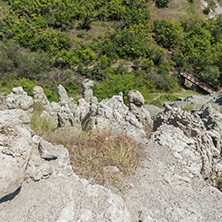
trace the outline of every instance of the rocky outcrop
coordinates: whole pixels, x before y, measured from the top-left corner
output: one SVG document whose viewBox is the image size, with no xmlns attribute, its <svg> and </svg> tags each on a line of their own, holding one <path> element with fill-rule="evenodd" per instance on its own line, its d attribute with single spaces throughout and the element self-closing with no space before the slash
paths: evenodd
<svg viewBox="0 0 222 222">
<path fill-rule="evenodd" d="M 221 210 L 222 204 L 222 193 L 217 189 L 208 184 L 203 178 L 202 174 L 203 160 L 203 156 L 201 151 L 197 149 L 197 142 L 194 137 L 186 136 L 181 129 L 172 125 L 162 124 L 151 136 L 149 140 L 144 140 L 145 148 L 143 155 L 143 159 L 140 163 L 140 165 L 134 178 L 127 181 L 131 188 L 125 191 L 124 199 L 132 215 L 132 221 L 162 221 L 166 222 L 173 221 L 213 221 L 218 222 L 222 220 L 222 214 Z M 214 155 L 212 152 L 208 155 Z M 204 147 L 209 149 L 211 147 Z"/>
<path fill-rule="evenodd" d="M 8 109 L 17 109 L 28 110 L 32 109 L 33 105 L 33 99 L 29 96 L 27 94 L 23 89 L 22 87 L 16 87 L 18 88 L 13 88 L 11 93 L 8 95 L 7 96 L 5 102 Z"/>
<path fill-rule="evenodd" d="M 149 124 L 147 125 L 152 125 L 152 122 L 149 111 L 143 108 L 144 103 L 144 99 L 141 93 L 137 90 L 130 90 L 128 94 L 129 109 L 136 117 L 139 121 L 140 122 L 144 125 Z"/>
<path fill-rule="evenodd" d="M 43 87 L 37 86 L 36 85 L 33 89 L 33 95 L 34 101 L 35 103 L 39 103 L 46 109 L 50 109 L 50 103 L 47 98 L 42 88 Z"/>
<path fill-rule="evenodd" d="M 154 130 L 156 130 L 162 125 L 172 125 L 182 130 L 187 137 L 192 138 L 195 142 L 195 147 L 194 149 L 198 151 L 201 157 L 202 161 L 201 173 L 205 179 L 211 178 L 217 173 L 215 170 L 217 164 L 220 158 L 220 152 L 214 145 L 213 141 L 211 137 L 207 131 L 204 124 L 197 113 L 192 113 L 187 111 L 183 111 L 180 107 L 170 107 L 167 103 L 165 111 L 159 114 L 154 122 Z"/>
<path fill-rule="evenodd" d="M 0 115 L 1 119 L 0 124 L 0 169 L 1 167 L 0 176 L 0 199 L 7 195 L 11 194 L 19 188 L 22 184 L 25 179 L 26 175 L 25 176 L 25 171 L 28 165 L 28 161 L 30 157 L 31 151 L 31 133 L 28 129 L 30 122 L 29 118 L 26 115 L 22 110 L 7 110 L 5 111 L 0 111 Z"/>
<path fill-rule="evenodd" d="M 57 112 L 58 120 L 58 127 L 73 127 L 75 123 L 75 120 L 73 115 L 70 109 L 69 108 L 68 104 L 66 104 L 62 106 L 61 107 Z"/>
<path fill-rule="evenodd" d="M 83 98 L 87 101 L 85 102 L 90 103 L 91 100 L 93 96 L 93 92 L 91 88 L 93 87 L 93 81 L 88 79 L 86 79 L 82 82 L 83 94 Z"/>
<path fill-rule="evenodd" d="M 208 103 L 203 106 L 202 106 L 200 110 L 197 111 L 197 113 L 200 117 L 204 124 L 215 145 L 218 149 L 220 152 L 222 149 L 222 145 L 221 141 L 222 137 L 222 114 L 220 113 L 219 108 L 216 104 L 215 104 Z"/>
<path fill-rule="evenodd" d="M 7 109 L 6 102 L 5 101 L 5 97 L 0 95 L 0 110 L 4 110 Z"/>
<path fill-rule="evenodd" d="M 124 104 L 122 94 L 102 101 L 96 105 L 87 103 L 84 98 L 80 100 L 74 115 L 70 116 L 71 111 L 67 103 L 63 103 L 68 97 L 60 86 L 60 102 L 54 108 L 58 114 L 65 106 L 68 110 L 60 121 L 66 126 L 76 127 L 75 122 L 81 120 L 85 128 L 111 128 L 116 131 L 126 131 L 145 146 L 142 150 L 140 163 L 133 177 L 124 178 L 123 187 L 117 196 L 101 185 L 95 185 L 84 179 L 80 179 L 73 171 L 70 164 L 68 151 L 62 145 L 53 145 L 33 133 L 30 129 L 30 121 L 25 111 L 15 109 L 0 111 L 0 217 L 0 221 L 8 222 L 15 221 L 34 221 L 64 222 L 68 221 L 81 222 L 93 222 L 97 221 L 112 222 L 159 221 L 213 221 L 218 222 L 222 221 L 222 193 L 211 185 L 219 178 L 222 168 L 222 161 L 219 150 L 210 132 L 220 131 L 221 113 L 215 111 L 216 107 L 208 104 L 198 111 L 184 111 L 179 107 L 172 107 L 166 104 L 165 111 L 159 114 L 154 122 L 154 131 L 148 139 L 144 138 L 145 134 L 144 127 L 137 116 Z M 104 168 L 104 172 L 116 173 L 118 169 L 113 166 Z M 128 99 L 131 103 L 141 108 L 141 101 Z M 52 108 L 46 111 L 50 115 Z M 52 107 L 54 103 L 50 103 L 48 107 Z M 69 122 L 71 117 L 73 123 Z"/>
<path fill-rule="evenodd" d="M 27 115 L 23 110 L 12 110 L 0 111 L 0 165 L 1 169 L 0 174 L 0 221 L 8 222 L 17 221 L 43 221 L 56 222 L 73 221 L 77 222 L 84 221 L 93 221 L 130 222 L 130 215 L 124 202 L 121 197 L 115 195 L 102 186 L 90 184 L 87 180 L 81 179 L 74 174 L 70 165 L 68 152 L 62 145 L 53 145 L 40 137 L 33 134 L 29 127 L 30 121 Z"/>
<path fill-rule="evenodd" d="M 117 95 L 119 96 L 113 96 L 112 98 L 101 101 L 94 110 L 90 112 L 83 122 L 83 128 L 86 129 L 95 129 L 110 128 L 114 130 L 115 131 L 125 131 L 130 135 L 131 135 L 136 138 L 140 138 L 145 136 L 146 134 L 145 133 L 143 124 L 139 122 L 139 121 L 134 114 L 130 111 L 128 107 L 124 104 L 122 95 Z"/>
</svg>

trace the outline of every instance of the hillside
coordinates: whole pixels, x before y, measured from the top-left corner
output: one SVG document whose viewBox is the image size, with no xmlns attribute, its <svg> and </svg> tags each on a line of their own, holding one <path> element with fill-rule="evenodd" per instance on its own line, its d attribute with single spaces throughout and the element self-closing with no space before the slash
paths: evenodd
<svg viewBox="0 0 222 222">
<path fill-rule="evenodd" d="M 109 97 L 122 91 L 125 99 L 128 91 L 133 88 L 142 91 L 146 101 L 160 105 L 160 101 L 152 101 L 152 93 L 164 93 L 170 100 L 175 99 L 175 95 L 170 98 L 172 92 L 180 93 L 182 89 L 178 86 L 177 73 L 182 71 L 195 74 L 196 78 L 217 90 L 221 88 L 221 75 L 222 69 L 220 61 L 221 56 L 222 17 L 207 19 L 217 12 L 213 2 L 207 7 L 206 3 L 198 1 L 191 2 L 183 0 L 164 1 L 160 0 L 155 2 L 146 0 L 125 1 L 121 0 L 112 1 L 61 0 L 50 2 L 46 0 L 37 1 L 17 0 L 9 1 L 5 0 L 0 2 L 2 8 L 0 24 L 0 77 L 1 91 L 5 94 L 15 86 L 21 85 L 28 89 L 37 84 L 43 85 L 51 102 L 57 100 L 57 96 L 54 92 L 57 85 L 61 82 L 71 95 L 76 99 L 81 92 L 80 84 L 84 78 L 90 78 L 97 82 L 94 88 L 95 93 L 99 100 Z M 164 7 L 157 7 L 157 2 L 168 4 Z M 206 13 L 202 11 L 207 8 Z"/>
</svg>

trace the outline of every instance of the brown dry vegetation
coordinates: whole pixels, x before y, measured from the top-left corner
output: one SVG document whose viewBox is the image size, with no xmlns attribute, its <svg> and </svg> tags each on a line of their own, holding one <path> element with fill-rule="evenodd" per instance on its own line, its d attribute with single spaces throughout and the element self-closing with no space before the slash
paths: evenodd
<svg viewBox="0 0 222 222">
<path fill-rule="evenodd" d="M 134 172 L 139 163 L 142 151 L 142 145 L 135 141 L 123 132 L 115 133 L 108 129 L 98 130 L 93 130 L 88 132 L 84 132 L 77 128 L 73 128 L 55 129 L 55 125 L 51 121 L 41 117 L 40 115 L 43 110 L 39 104 L 34 107 L 35 109 L 31 119 L 31 127 L 34 132 L 53 144 L 62 144 L 68 149 L 70 156 L 71 163 L 76 174 L 80 175 L 84 178 L 89 179 L 98 184 L 106 184 L 113 185 L 116 187 L 120 186 L 124 175 L 129 176 Z M 112 167 L 116 167 L 120 170 L 113 173 Z M 111 171 L 106 169 L 111 166 Z"/>
<path fill-rule="evenodd" d="M 169 3 L 168 7 L 162 8 L 157 8 L 155 5 L 155 1 L 151 1 L 150 3 L 151 17 L 151 22 L 156 19 L 161 19 L 159 20 L 165 19 L 169 19 L 178 20 L 182 19 L 186 16 L 187 17 L 193 16 L 197 16 L 205 18 L 207 18 L 207 16 L 203 13 L 203 9 L 200 6 L 201 4 L 199 0 L 194 1 L 194 3 L 191 3 L 187 0 L 173 0 Z"/>
</svg>

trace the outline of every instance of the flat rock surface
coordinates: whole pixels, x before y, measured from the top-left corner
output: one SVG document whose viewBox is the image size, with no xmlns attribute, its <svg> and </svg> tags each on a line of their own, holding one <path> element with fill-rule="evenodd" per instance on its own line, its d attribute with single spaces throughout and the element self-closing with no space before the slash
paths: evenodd
<svg viewBox="0 0 222 222">
<path fill-rule="evenodd" d="M 132 222 L 138 221 L 145 222 L 169 222 L 173 221 L 194 222 L 218 222 L 222 221 L 222 193 L 217 189 L 207 184 L 204 180 L 201 174 L 202 161 L 201 156 L 195 149 L 195 141 L 191 138 L 186 137 L 181 130 L 172 126 L 165 125 L 155 132 L 147 142 L 143 160 L 134 179 L 129 182 L 132 187 L 125 192 L 124 199 L 131 213 L 132 218 Z"/>
</svg>

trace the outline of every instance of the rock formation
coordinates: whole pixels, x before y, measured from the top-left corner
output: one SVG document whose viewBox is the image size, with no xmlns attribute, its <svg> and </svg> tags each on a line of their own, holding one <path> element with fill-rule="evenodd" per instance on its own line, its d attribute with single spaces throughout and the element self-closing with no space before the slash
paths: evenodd
<svg viewBox="0 0 222 222">
<path fill-rule="evenodd" d="M 55 117 L 59 127 L 77 127 L 76 123 L 82 123 L 83 129 L 95 129 L 110 128 L 115 131 L 125 131 L 136 140 L 141 142 L 144 146 L 142 151 L 140 164 L 132 177 L 124 178 L 122 189 L 115 194 L 103 186 L 95 185 L 84 179 L 79 178 L 74 172 L 70 164 L 68 151 L 61 145 L 54 145 L 34 134 L 30 128 L 30 120 L 27 115 L 33 106 L 33 100 L 25 93 L 21 87 L 14 88 L 12 93 L 5 98 L 1 97 L 0 106 L 0 149 L 0 221 L 9 222 L 13 221 L 86 222 L 112 222 L 185 221 L 209 221 L 218 222 L 222 221 L 222 193 L 214 187 L 221 176 L 222 168 L 221 148 L 222 128 L 222 115 L 220 111 L 222 100 L 220 95 L 207 96 L 198 104 L 203 106 L 199 109 L 188 111 L 183 110 L 177 105 L 192 104 L 196 97 L 190 97 L 186 99 L 179 98 L 176 102 L 165 104 L 165 110 L 157 115 L 154 121 L 154 132 L 146 139 L 145 126 L 150 120 L 150 115 L 144 111 L 144 100 L 141 94 L 135 90 L 129 92 L 128 97 L 130 109 L 124 104 L 122 94 L 103 100 L 99 104 L 91 92 L 92 82 L 87 80 L 83 83 L 84 91 L 84 98 L 80 99 L 77 104 L 69 98 L 64 87 L 58 86 L 58 93 L 59 99 L 58 103 L 49 103 L 41 87 L 34 87 L 34 102 L 40 103 L 46 109 L 41 115 L 46 117 Z M 112 174 L 120 170 L 115 165 L 105 167 L 104 170 Z"/>
<path fill-rule="evenodd" d="M 193 114 L 187 111 L 183 111 L 180 107 L 170 107 L 167 103 L 165 111 L 158 115 L 154 123 L 154 130 L 156 130 L 162 125 L 172 125 L 176 127 L 181 129 L 187 137 L 192 138 L 195 142 L 195 149 L 201 154 L 202 162 L 201 172 L 204 178 L 207 179 L 211 178 L 216 173 L 215 170 L 217 164 L 220 158 L 220 152 L 214 145 L 212 138 L 211 138 L 198 114 L 195 113 Z"/>
<path fill-rule="evenodd" d="M 103 100 L 97 105 L 96 110 L 90 112 L 83 122 L 83 128 L 94 129 L 110 128 L 114 130 L 115 131 L 125 131 L 130 135 L 134 137 L 142 138 L 146 135 L 145 133 L 143 124 L 139 122 L 139 121 L 134 114 L 130 111 L 128 107 L 124 104 L 122 95 L 117 95 L 119 96 L 113 96 L 112 98 Z"/>
<path fill-rule="evenodd" d="M 33 89 L 33 95 L 34 101 L 35 103 L 39 103 L 46 109 L 50 109 L 50 103 L 47 98 L 46 95 L 45 95 L 43 90 L 42 87 L 38 86 L 35 86 Z"/>
<path fill-rule="evenodd" d="M 28 110 L 32 109 L 33 103 L 33 99 L 29 96 L 27 94 L 23 89 L 22 87 L 16 87 L 18 88 L 13 88 L 11 93 L 7 96 L 5 102 L 8 109 L 17 109 Z"/>
<path fill-rule="evenodd" d="M 0 111 L 0 165 L 1 169 L 0 174 L 0 221 L 8 222 L 17 221 L 31 221 L 35 222 L 39 221 L 60 222 L 73 221 L 77 222 L 84 221 L 95 221 L 130 222 L 130 214 L 124 202 L 121 197 L 115 195 L 105 188 L 98 185 L 92 185 L 87 181 L 78 177 L 74 174 L 70 165 L 68 151 L 61 145 L 53 145 L 33 134 L 29 127 L 30 121 L 27 115 L 23 110 L 12 110 Z"/>
<path fill-rule="evenodd" d="M 151 136 L 149 140 L 144 140 L 146 147 L 144 151 L 142 160 L 134 178 L 128 181 L 131 188 L 125 191 L 123 197 L 130 211 L 132 217 L 131 221 L 161 221 L 165 222 L 178 221 L 183 222 L 192 221 L 211 221 L 220 222 L 222 219 L 222 214 L 221 210 L 222 204 L 222 193 L 217 189 L 208 184 L 203 178 L 202 172 L 203 162 L 203 156 L 202 151 L 196 149 L 197 141 L 192 137 L 186 136 L 181 129 L 172 125 L 162 124 Z M 211 150 L 210 146 L 206 147 L 209 150 L 204 152 Z M 213 156 L 213 153 L 207 153 Z"/>
<path fill-rule="evenodd" d="M 83 97 L 87 103 L 92 104 L 97 104 L 98 102 L 97 98 L 95 97 L 93 97 L 93 92 L 91 88 L 92 88 L 94 84 L 92 80 L 86 79 L 82 82 L 83 93 Z"/>
<path fill-rule="evenodd" d="M 152 125 L 152 122 L 149 111 L 143 108 L 144 103 L 144 99 L 141 93 L 137 90 L 131 90 L 130 92 L 129 90 L 128 96 L 129 108 L 130 110 L 143 125 L 147 124 Z"/>
</svg>

